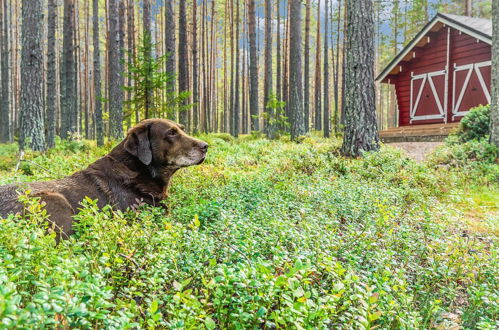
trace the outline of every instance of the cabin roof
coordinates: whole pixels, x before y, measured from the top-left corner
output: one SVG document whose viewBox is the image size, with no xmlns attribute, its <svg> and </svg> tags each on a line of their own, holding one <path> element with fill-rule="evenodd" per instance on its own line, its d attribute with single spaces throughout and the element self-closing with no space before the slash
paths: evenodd
<svg viewBox="0 0 499 330">
<path fill-rule="evenodd" d="M 409 53 L 412 49 L 420 44 L 425 36 L 431 31 L 434 31 L 438 26 L 443 24 L 463 32 L 484 42 L 490 45 L 492 44 L 492 24 L 491 20 L 472 17 L 438 13 L 402 50 L 385 68 L 378 76 L 375 80 L 379 81 L 383 81 L 392 71 Z"/>
</svg>

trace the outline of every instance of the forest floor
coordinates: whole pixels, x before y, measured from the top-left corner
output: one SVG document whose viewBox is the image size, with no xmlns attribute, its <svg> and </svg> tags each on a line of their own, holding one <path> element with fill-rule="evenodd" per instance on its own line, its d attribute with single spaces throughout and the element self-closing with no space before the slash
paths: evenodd
<svg viewBox="0 0 499 330">
<path fill-rule="evenodd" d="M 0 321 L 3 326 L 23 328 L 42 327 L 110 328 L 337 328 L 499 328 L 499 302 L 496 267 L 499 262 L 499 167 L 496 163 L 497 151 L 483 141 L 439 146 L 421 162 L 408 158 L 404 151 L 384 145 L 379 153 L 366 153 L 362 159 L 345 158 L 339 154 L 340 140 L 309 137 L 297 144 L 285 139 L 270 141 L 253 136 L 235 139 L 222 133 L 200 136 L 211 145 L 205 164 L 180 170 L 172 181 L 167 214 L 160 208 L 145 207 L 133 212 L 120 213 L 108 208 L 99 211 L 94 201 L 85 200 L 75 223 L 76 234 L 57 246 L 41 226 L 46 216 L 37 201 L 24 196 L 27 214 L 0 220 Z M 0 145 L 0 184 L 56 178 L 72 174 L 108 152 L 113 144 L 100 148 L 87 141 L 62 142 L 45 154 L 27 153 L 18 170 L 14 170 L 18 161 L 16 145 Z"/>
<path fill-rule="evenodd" d="M 409 156 L 419 162 L 421 162 L 425 159 L 427 155 L 432 153 L 438 146 L 442 145 L 442 142 L 400 142 L 396 143 L 387 143 L 387 145 L 404 150 L 407 154 Z"/>
</svg>

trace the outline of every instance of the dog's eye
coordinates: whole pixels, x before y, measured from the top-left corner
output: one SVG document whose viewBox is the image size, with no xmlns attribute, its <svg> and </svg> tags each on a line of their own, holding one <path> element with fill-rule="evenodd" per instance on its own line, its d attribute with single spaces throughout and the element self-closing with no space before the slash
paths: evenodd
<svg viewBox="0 0 499 330">
<path fill-rule="evenodd" d="M 167 133 L 167 135 L 171 137 L 171 136 L 175 136 L 177 135 L 177 131 L 174 129 L 170 129 Z"/>
</svg>

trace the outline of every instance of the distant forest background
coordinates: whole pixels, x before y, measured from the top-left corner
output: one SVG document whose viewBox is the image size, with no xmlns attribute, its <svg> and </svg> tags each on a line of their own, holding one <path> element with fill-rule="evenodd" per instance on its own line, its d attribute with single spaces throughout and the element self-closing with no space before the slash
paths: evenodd
<svg viewBox="0 0 499 330">
<path fill-rule="evenodd" d="M 19 136 L 21 103 L 29 104 L 40 125 L 29 128 L 43 132 L 43 143 L 31 143 L 32 148 L 41 150 L 54 145 L 55 137 L 79 136 L 103 143 L 105 137 L 122 138 L 125 129 L 145 118 L 156 117 L 169 118 L 183 123 L 189 132 L 228 132 L 235 136 L 273 128 L 275 134 L 289 130 L 290 115 L 288 108 L 290 78 L 294 54 L 290 50 L 290 2 L 277 0 L 140 0 L 0 0 L 0 142 L 11 142 Z M 302 76 L 305 131 L 323 131 L 326 136 L 341 132 L 343 119 L 344 47 L 348 23 L 346 19 L 346 0 L 303 0 L 302 5 L 301 34 L 302 66 L 297 72 Z M 491 0 L 380 0 L 373 3 L 376 44 L 376 74 L 438 12 L 491 18 Z M 396 125 L 394 92 L 391 86 L 376 84 L 378 130 Z M 42 96 L 32 95 L 28 88 L 24 93 L 21 84 L 23 73 L 30 82 L 30 70 L 23 70 L 25 60 L 43 72 Z M 22 57 L 22 30 L 25 26 L 32 39 L 23 40 L 32 52 Z"/>
</svg>

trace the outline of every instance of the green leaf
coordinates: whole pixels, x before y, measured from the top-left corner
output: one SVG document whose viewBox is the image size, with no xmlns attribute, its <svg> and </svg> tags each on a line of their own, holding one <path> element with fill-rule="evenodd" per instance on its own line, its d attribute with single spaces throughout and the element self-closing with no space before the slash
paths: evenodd
<svg viewBox="0 0 499 330">
<path fill-rule="evenodd" d="M 210 316 L 206 317 L 204 322 L 207 329 L 211 330 L 216 328 L 216 324 L 214 320 L 210 317 L 208 317 Z"/>
</svg>

